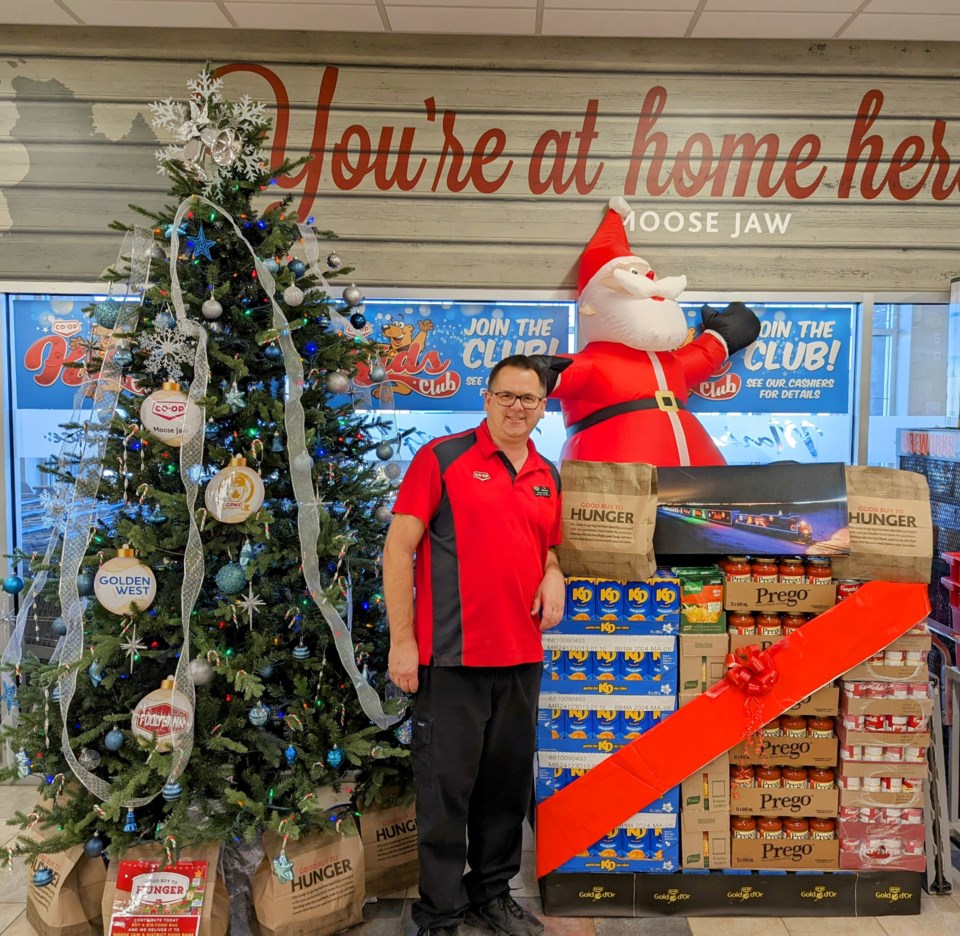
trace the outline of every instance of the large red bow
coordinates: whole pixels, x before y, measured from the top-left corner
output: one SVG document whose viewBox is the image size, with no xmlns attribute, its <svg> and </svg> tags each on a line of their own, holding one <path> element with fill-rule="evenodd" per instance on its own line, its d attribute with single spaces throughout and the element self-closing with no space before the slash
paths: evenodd
<svg viewBox="0 0 960 936">
<path fill-rule="evenodd" d="M 774 660 L 769 650 L 762 650 L 756 644 L 743 648 L 739 648 L 726 656 L 727 679 L 734 685 L 746 692 L 748 696 L 757 697 L 765 695 L 771 691 L 779 676 Z"/>
</svg>

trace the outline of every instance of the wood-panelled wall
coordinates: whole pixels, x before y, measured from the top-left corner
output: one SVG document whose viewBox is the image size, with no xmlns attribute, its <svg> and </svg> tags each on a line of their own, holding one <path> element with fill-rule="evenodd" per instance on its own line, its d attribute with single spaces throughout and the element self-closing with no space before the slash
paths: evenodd
<svg viewBox="0 0 960 936">
<path fill-rule="evenodd" d="M 957 44 L 664 41 L 146 30 L 5 28 L 0 40 L 0 279 L 92 280 L 115 258 L 119 240 L 106 227 L 111 219 L 135 220 L 127 204 L 164 205 L 165 179 L 156 172 L 157 135 L 149 124 L 149 101 L 186 97 L 186 83 L 208 60 L 217 66 L 241 65 L 224 79 L 229 97 L 248 93 L 273 105 L 286 98 L 290 132 L 273 143 L 288 156 L 315 153 L 308 175 L 295 189 L 297 206 L 342 237 L 339 250 L 365 286 L 455 292 L 459 288 L 568 288 L 575 284 L 577 260 L 611 195 L 626 193 L 636 212 L 631 242 L 661 275 L 686 274 L 691 288 L 706 290 L 811 289 L 946 289 L 960 270 L 960 57 Z"/>
</svg>

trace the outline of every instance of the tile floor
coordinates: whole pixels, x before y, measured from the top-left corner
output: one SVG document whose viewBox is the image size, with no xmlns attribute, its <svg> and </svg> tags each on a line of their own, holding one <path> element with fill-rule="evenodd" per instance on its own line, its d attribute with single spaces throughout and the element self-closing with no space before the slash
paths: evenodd
<svg viewBox="0 0 960 936">
<path fill-rule="evenodd" d="M 545 936 L 919 936 L 960 936 L 960 890 L 959 886 L 952 897 L 933 897 L 923 894 L 921 916 L 875 918 L 690 918 L 643 918 L 637 919 L 544 917 Z M 350 931 L 351 936 L 414 936 L 416 927 L 410 916 L 411 898 L 415 896 L 415 888 L 369 904 L 364 909 L 365 923 Z M 33 936 L 34 931 L 25 918 L 27 870 L 21 861 L 14 872 L 0 872 L 0 936 Z M 527 827 L 522 871 L 512 883 L 514 895 L 521 904 L 539 915 L 541 910 L 533 863 L 533 840 Z M 3 821 L 18 809 L 28 809 L 35 802 L 35 791 L 28 786 L 0 786 L 0 847 L 15 838 L 17 834 Z M 483 931 L 462 927 L 461 936 L 479 936 Z M 954 865 L 960 870 L 960 851 L 954 849 Z"/>
</svg>

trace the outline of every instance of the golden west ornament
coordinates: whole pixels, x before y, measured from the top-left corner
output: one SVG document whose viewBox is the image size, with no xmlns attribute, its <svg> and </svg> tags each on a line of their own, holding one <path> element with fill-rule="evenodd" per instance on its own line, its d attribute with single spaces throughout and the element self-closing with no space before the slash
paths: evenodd
<svg viewBox="0 0 960 936">
<path fill-rule="evenodd" d="M 108 610 L 120 616 L 134 613 L 134 605 L 141 610 L 148 609 L 156 597 L 157 583 L 154 571 L 137 559 L 134 550 L 126 544 L 118 549 L 116 557 L 104 563 L 96 572 L 94 582 L 94 592 L 99 603 Z"/>
<path fill-rule="evenodd" d="M 133 710 L 131 727 L 134 735 L 143 743 L 151 743 L 156 739 L 157 749 L 162 752 L 167 751 L 176 746 L 179 738 L 191 730 L 194 717 L 193 709 L 187 697 L 176 689 L 174 677 L 169 676 L 161 682 L 161 687 L 144 696 Z"/>
<path fill-rule="evenodd" d="M 162 383 L 162 388 L 148 395 L 141 404 L 140 417 L 142 425 L 153 435 L 170 447 L 179 447 L 198 434 L 203 424 L 202 415 L 199 408 L 180 388 L 178 383 L 170 381 Z"/>
<path fill-rule="evenodd" d="M 210 514 L 221 522 L 230 524 L 242 522 L 258 510 L 264 501 L 265 493 L 263 482 L 258 473 L 246 466 L 246 459 L 240 456 L 233 456 L 230 461 L 229 465 L 216 474 L 208 484 L 205 493 L 205 505 Z"/>
</svg>

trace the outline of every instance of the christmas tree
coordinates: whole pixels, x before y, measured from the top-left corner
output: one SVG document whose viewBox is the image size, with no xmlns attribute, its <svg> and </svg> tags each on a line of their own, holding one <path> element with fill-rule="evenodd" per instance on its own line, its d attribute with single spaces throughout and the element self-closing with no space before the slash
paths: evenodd
<svg viewBox="0 0 960 936">
<path fill-rule="evenodd" d="M 399 724 L 400 698 L 384 706 L 387 644 L 379 564 L 393 481 L 399 474 L 387 428 L 357 404 L 350 377 L 361 364 L 383 380 L 375 346 L 364 340 L 363 296 L 352 284 L 335 300 L 327 279 L 351 272 L 332 251 L 321 270 L 319 232 L 289 211 L 290 197 L 268 205 L 270 186 L 301 163 L 269 166 L 262 145 L 271 124 L 262 105 L 246 97 L 225 101 L 222 84 L 208 69 L 189 83 L 189 101 L 153 103 L 154 126 L 175 140 L 156 155 L 171 184 L 172 203 L 158 211 L 136 210 L 149 219 L 149 228 L 114 223 L 126 235 L 121 260 L 109 273 L 113 298 L 90 308 L 101 340 L 90 347 L 88 405 L 69 445 L 51 467 L 61 511 L 47 556 L 32 558 L 15 636 L 3 658 L 4 737 L 17 762 L 0 780 L 35 773 L 43 778 L 41 805 L 18 823 L 47 830 L 41 849 L 51 853 L 83 842 L 88 854 L 119 854 L 137 842 L 162 841 L 170 852 L 200 841 L 254 842 L 265 829 L 298 836 L 335 818 L 316 791 L 333 786 L 356 806 L 404 796 L 409 787 L 405 725 Z M 49 663 L 22 654 L 22 629 L 39 599 L 58 602 L 60 643 Z M 42 845 L 23 839 L 19 850 L 30 855 Z M 4 587 L 14 593 L 25 584 L 14 574 Z"/>
</svg>

